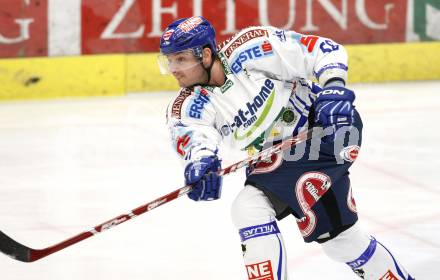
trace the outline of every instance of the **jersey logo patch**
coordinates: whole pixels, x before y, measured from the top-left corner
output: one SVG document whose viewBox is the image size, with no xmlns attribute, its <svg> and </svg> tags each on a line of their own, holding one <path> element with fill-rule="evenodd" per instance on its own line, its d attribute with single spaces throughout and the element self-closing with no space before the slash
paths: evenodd
<svg viewBox="0 0 440 280">
<path fill-rule="evenodd" d="M 293 125 L 296 122 L 297 118 L 293 107 L 287 106 L 289 107 L 285 107 L 283 112 L 281 116 L 281 121 L 284 125 L 289 126 Z"/>
</svg>

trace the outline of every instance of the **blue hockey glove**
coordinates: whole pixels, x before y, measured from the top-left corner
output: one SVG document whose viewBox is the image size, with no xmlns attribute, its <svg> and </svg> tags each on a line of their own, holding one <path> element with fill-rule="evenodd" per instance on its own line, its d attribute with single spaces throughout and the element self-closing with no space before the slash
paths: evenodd
<svg viewBox="0 0 440 280">
<path fill-rule="evenodd" d="M 336 132 L 341 126 L 352 126 L 354 110 L 353 102 L 355 98 L 354 92 L 344 87 L 338 86 L 330 86 L 325 88 L 319 93 L 315 102 L 315 121 L 323 126 L 324 129 L 332 128 L 332 133 L 323 138 L 324 142 L 334 141 L 336 136 Z"/>
<path fill-rule="evenodd" d="M 198 201 L 202 200 L 206 201 L 219 199 L 221 195 L 222 177 L 216 176 L 216 171 L 221 170 L 221 163 L 219 159 L 214 156 L 209 157 L 204 157 L 196 161 L 190 163 L 186 166 L 184 174 L 185 180 L 186 185 L 190 185 L 194 186 L 193 190 L 188 193 L 188 197 L 194 201 Z"/>
</svg>

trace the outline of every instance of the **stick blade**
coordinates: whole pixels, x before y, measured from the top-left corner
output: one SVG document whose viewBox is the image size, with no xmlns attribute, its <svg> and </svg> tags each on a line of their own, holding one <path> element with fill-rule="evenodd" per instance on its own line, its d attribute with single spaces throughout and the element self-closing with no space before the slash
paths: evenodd
<svg viewBox="0 0 440 280">
<path fill-rule="evenodd" d="M 31 249 L 28 247 L 19 243 L 8 236 L 1 231 L 0 232 L 0 251 L 10 257 L 19 261 L 26 262 L 31 262 L 30 256 L 31 254 Z"/>
</svg>

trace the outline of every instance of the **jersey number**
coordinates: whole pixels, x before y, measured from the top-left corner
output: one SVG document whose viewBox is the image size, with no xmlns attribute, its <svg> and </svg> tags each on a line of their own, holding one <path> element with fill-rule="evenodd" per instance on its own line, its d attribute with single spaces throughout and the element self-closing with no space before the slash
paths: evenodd
<svg viewBox="0 0 440 280">
<path fill-rule="evenodd" d="M 323 53 L 326 53 L 334 51 L 339 49 L 339 45 L 330 40 L 326 40 L 320 44 L 320 48 Z"/>
</svg>

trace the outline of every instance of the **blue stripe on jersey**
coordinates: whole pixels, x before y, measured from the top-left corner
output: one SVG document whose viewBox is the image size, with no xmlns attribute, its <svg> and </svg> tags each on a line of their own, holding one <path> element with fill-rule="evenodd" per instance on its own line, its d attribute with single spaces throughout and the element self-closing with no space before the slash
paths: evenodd
<svg viewBox="0 0 440 280">
<path fill-rule="evenodd" d="M 303 109 L 302 111 L 293 101 L 292 104 L 293 106 L 300 115 L 301 113 L 301 116 L 307 116 L 303 113 Z"/>
<path fill-rule="evenodd" d="M 336 69 L 334 68 L 341 69 L 347 71 L 348 69 L 349 68 L 345 65 L 341 63 L 330 63 L 332 64 L 328 64 L 321 68 L 318 72 L 314 72 L 316 78 L 319 79 L 323 72 L 330 69 Z"/>
<path fill-rule="evenodd" d="M 306 105 L 308 104 L 300 98 L 298 97 L 300 96 L 294 95 L 295 100 L 296 100 L 302 104 L 305 108 L 306 110 L 310 110 L 310 106 Z"/>
</svg>

